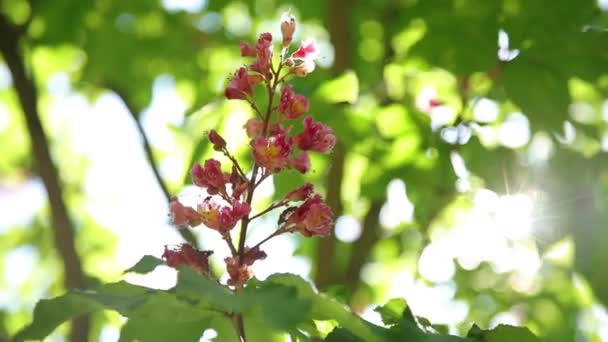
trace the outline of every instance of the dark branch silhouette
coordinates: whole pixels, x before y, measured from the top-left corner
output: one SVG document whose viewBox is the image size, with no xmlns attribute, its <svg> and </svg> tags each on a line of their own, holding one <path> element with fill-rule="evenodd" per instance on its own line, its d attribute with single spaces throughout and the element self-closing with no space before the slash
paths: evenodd
<svg viewBox="0 0 608 342">
<path fill-rule="evenodd" d="M 160 173 L 157 161 L 153 153 L 151 145 L 147 135 L 139 119 L 139 114 L 141 111 L 133 105 L 129 98 L 124 92 L 120 91 L 115 87 L 112 87 L 112 91 L 123 101 L 135 124 L 142 140 L 142 144 L 147 160 L 156 180 L 162 191 L 168 203 L 171 200 L 172 196 Z M 198 244 L 195 236 L 189 229 L 178 229 L 178 231 L 183 238 L 197 248 Z"/>
<path fill-rule="evenodd" d="M 348 18 L 351 17 L 349 11 L 352 6 L 345 0 L 333 0 L 329 2 L 327 21 L 332 43 L 335 49 L 335 60 L 333 68 L 333 73 L 337 75 L 347 70 L 351 65 L 351 49 Z M 328 172 L 326 185 L 327 193 L 327 203 L 333 209 L 334 215 L 337 219 L 342 213 L 343 209 L 341 201 L 342 183 L 344 172 L 344 164 L 346 152 L 344 147 L 338 137 L 338 141 L 331 156 L 332 161 Z M 333 262 L 335 258 L 337 240 L 333 235 L 325 239 L 320 240 L 318 246 L 316 262 L 316 274 L 315 283 L 320 288 L 324 288 L 337 283 L 338 279 L 335 271 Z"/>
<path fill-rule="evenodd" d="M 76 250 L 75 241 L 74 225 L 69 216 L 67 208 L 63 198 L 62 188 L 56 167 L 51 157 L 46 135 L 40 119 L 37 107 L 37 93 L 33 75 L 28 75 L 19 49 L 19 45 L 24 29 L 11 23 L 6 17 L 0 15 L 0 50 L 12 76 L 14 87 L 22 109 L 30 138 L 36 172 L 41 177 L 49 199 L 52 226 L 55 245 L 61 257 L 64 271 L 64 287 L 69 288 L 85 288 L 85 277 L 79 257 Z M 88 340 L 89 326 L 89 317 L 82 317 L 73 321 L 70 339 L 74 342 L 83 342 Z"/>
<path fill-rule="evenodd" d="M 353 243 L 351 249 L 351 253 L 345 276 L 345 285 L 354 293 L 358 287 L 360 280 L 360 273 L 363 266 L 367 262 L 372 249 L 380 237 L 379 222 L 379 217 L 383 202 L 382 200 L 375 200 L 371 202 L 370 207 L 363 220 L 362 227 L 362 233 L 358 240 Z"/>
</svg>

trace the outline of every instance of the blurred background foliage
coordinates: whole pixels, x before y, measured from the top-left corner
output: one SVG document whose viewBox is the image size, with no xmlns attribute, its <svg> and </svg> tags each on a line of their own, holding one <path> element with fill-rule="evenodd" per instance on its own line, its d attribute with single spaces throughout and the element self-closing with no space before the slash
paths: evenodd
<svg viewBox="0 0 608 342">
<path fill-rule="evenodd" d="M 280 13 L 289 10 L 298 18 L 297 41 L 314 36 L 323 50 L 319 68 L 305 80 L 294 80 L 295 88 L 312 99 L 312 114 L 333 127 L 341 141 L 331 156 L 315 157 L 309 179 L 325 192 L 338 220 L 334 237 L 320 241 L 285 236 L 268 246 L 269 258 L 254 270 L 260 279 L 278 271 L 302 274 L 373 322 L 379 318 L 370 308 L 397 297 L 406 299 L 413 312 L 455 334 L 465 334 L 474 322 L 484 329 L 500 323 L 523 325 L 551 341 L 608 341 L 608 207 L 608 1 L 454 0 L 450 1 L 396 0 L 222 1 L 200 0 L 91 1 L 0 0 L 0 256 L 0 334 L 8 337 L 29 322 L 35 301 L 64 292 L 66 287 L 84 287 L 121 278 L 123 271 L 145 254 L 161 255 L 163 245 L 195 238 L 201 246 L 216 246 L 221 239 L 202 228 L 182 237 L 168 224 L 166 202 L 172 196 L 195 197 L 188 175 L 190 164 L 213 155 L 202 134 L 217 126 L 237 155 L 251 163 L 241 125 L 251 114 L 243 103 L 225 101 L 222 95 L 227 78 L 244 61 L 239 55 L 238 43 L 268 31 L 277 36 Z M 92 340 L 116 341 L 122 320 L 118 315 L 104 314 L 79 323 L 80 333 Z M 269 181 L 260 197 L 260 207 L 304 181 L 304 177 L 288 172 Z M 147 277 L 126 276 L 131 282 L 167 288 L 176 280 L 172 270 L 159 269 Z M 274 226 L 273 217 L 260 223 L 252 233 L 262 236 Z M 69 329 L 66 324 L 49 338 L 61 341 Z"/>
</svg>

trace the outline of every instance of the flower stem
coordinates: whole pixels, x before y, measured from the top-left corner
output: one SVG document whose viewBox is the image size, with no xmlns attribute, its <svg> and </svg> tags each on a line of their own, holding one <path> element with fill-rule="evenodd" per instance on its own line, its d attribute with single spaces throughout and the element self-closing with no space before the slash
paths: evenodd
<svg viewBox="0 0 608 342">
<path fill-rule="evenodd" d="M 276 88 L 279 83 L 278 77 L 283 65 L 282 57 L 281 59 L 281 63 L 276 71 L 272 68 L 273 79 L 267 82 L 268 96 L 268 106 L 264 117 L 263 136 L 267 135 L 267 132 L 271 115 L 273 110 L 273 100 L 276 90 Z M 249 216 L 242 219 L 241 229 L 239 239 L 239 246 L 238 251 L 239 259 L 239 263 L 242 264 L 244 257 L 245 243 L 248 225 L 251 220 Z M 259 171 L 259 166 L 256 162 L 253 168 L 251 177 L 249 183 L 249 189 L 246 200 L 247 204 L 251 205 L 255 188 L 258 184 L 256 182 L 257 175 Z"/>
<path fill-rule="evenodd" d="M 252 216 L 249 220 L 252 221 L 257 218 L 273 210 L 282 206 L 286 205 L 286 203 L 280 202 L 279 202 L 272 205 L 266 209 Z"/>
<path fill-rule="evenodd" d="M 239 342 L 247 342 L 244 324 L 242 314 L 234 314 L 228 317 L 231 319 L 231 320 L 239 338 Z"/>
<path fill-rule="evenodd" d="M 264 117 L 263 135 L 266 136 L 273 107 L 273 100 L 276 90 L 277 85 L 280 83 L 278 79 L 283 63 L 283 56 L 281 56 L 281 63 L 276 71 L 272 68 L 273 79 L 267 82 L 268 96 L 268 104 L 265 116 Z M 245 246 L 245 242 L 247 234 L 247 230 L 249 223 L 254 218 L 248 216 L 242 219 L 239 241 L 238 251 L 232 253 L 238 255 L 239 264 L 242 265 L 244 260 Z M 249 181 L 249 188 L 247 194 L 246 203 L 251 206 L 254 190 L 260 184 L 255 182 L 260 168 L 258 164 L 254 163 L 250 180 Z M 236 326 L 241 342 L 246 342 L 246 338 L 243 318 L 242 314 L 235 314 Z M 277 234 L 280 230 L 277 231 L 255 246 L 257 247 Z M 252 100 L 250 104 L 257 114 L 261 116 L 259 110 Z M 236 293 L 239 289 L 238 287 L 235 291 Z"/>
<path fill-rule="evenodd" d="M 245 173 L 243 171 L 235 157 L 231 154 L 229 153 L 227 149 L 224 149 L 223 153 L 231 161 L 236 168 L 240 176 L 246 179 L 247 178 Z"/>
<path fill-rule="evenodd" d="M 251 248 L 252 249 L 254 249 L 260 247 L 262 244 L 275 237 L 286 232 L 287 231 L 283 229 L 279 229 L 274 232 L 261 241 Z"/>
<path fill-rule="evenodd" d="M 221 235 L 226 242 L 231 251 L 232 255 L 234 256 L 238 254 L 238 252 L 235 247 L 233 243 L 232 239 L 229 233 L 229 232 L 226 233 Z"/>
</svg>

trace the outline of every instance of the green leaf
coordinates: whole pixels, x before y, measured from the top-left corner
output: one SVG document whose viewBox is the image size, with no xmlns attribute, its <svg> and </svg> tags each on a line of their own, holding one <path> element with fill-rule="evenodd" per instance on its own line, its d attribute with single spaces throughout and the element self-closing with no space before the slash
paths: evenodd
<svg viewBox="0 0 608 342">
<path fill-rule="evenodd" d="M 472 338 L 476 341 L 491 342 L 509 342 L 513 341 L 522 342 L 536 342 L 541 340 L 524 327 L 518 327 L 506 325 L 499 325 L 495 328 L 491 330 L 481 330 L 477 325 L 473 325 L 467 336 Z"/>
<path fill-rule="evenodd" d="M 419 134 L 417 127 L 411 116 L 403 105 L 392 104 L 384 107 L 380 107 L 375 111 L 374 115 L 376 119 L 376 124 L 380 133 L 384 136 L 392 138 L 401 137 L 404 135 Z"/>
<path fill-rule="evenodd" d="M 93 301 L 87 299 L 74 293 L 70 293 L 63 296 L 51 299 L 39 301 L 34 310 L 34 318 L 32 323 L 14 337 L 14 341 L 37 340 L 42 340 L 47 336 L 58 326 L 62 323 L 72 318 L 98 310 L 102 307 Z"/>
<path fill-rule="evenodd" d="M 496 41 L 499 19 L 498 20 L 500 2 L 479 0 L 470 0 L 468 1 L 453 1 L 435 2 L 419 1 L 407 11 L 406 17 L 424 20 L 425 33 L 423 37 L 415 43 L 411 50 L 402 58 L 421 57 L 433 65 L 446 69 L 458 75 L 468 75 L 479 70 L 487 70 L 496 64 Z"/>
<path fill-rule="evenodd" d="M 144 274 L 151 272 L 158 266 L 164 264 L 163 261 L 153 256 L 146 255 L 140 259 L 135 265 L 128 269 L 123 272 L 126 273 L 131 272 L 135 273 Z"/>
<path fill-rule="evenodd" d="M 397 324 L 402 321 L 404 312 L 408 306 L 405 300 L 401 298 L 396 298 L 388 301 L 385 305 L 377 307 L 374 311 L 380 314 L 384 324 L 389 325 Z"/>
<path fill-rule="evenodd" d="M 415 317 L 404 299 L 397 298 L 389 301 L 383 306 L 375 309 L 380 315 L 385 324 L 391 326 L 387 332 L 385 338 L 390 341 L 395 340 L 429 341 L 438 342 L 462 341 L 464 338 L 448 335 L 441 335 L 432 330 L 430 322 L 426 319 L 421 317 Z"/>
<path fill-rule="evenodd" d="M 336 327 L 324 340 L 324 341 L 329 342 L 362 342 L 364 341 L 360 338 L 354 335 L 347 330 L 342 328 Z"/>
<path fill-rule="evenodd" d="M 146 297 L 150 290 L 123 282 L 105 285 L 96 291 L 91 291 L 73 290 L 64 295 L 52 299 L 42 300 L 38 302 L 34 310 L 34 315 L 33 322 L 17 334 L 14 338 L 15 341 L 31 340 L 39 340 L 43 339 L 47 336 L 58 326 L 62 323 L 75 317 L 108 308 L 113 309 L 121 313 L 125 314 L 145 301 Z"/>
<path fill-rule="evenodd" d="M 278 330 L 288 331 L 293 329 L 300 323 L 305 322 L 310 316 L 312 302 L 299 296 L 296 288 L 273 283 L 269 283 L 263 283 L 260 287 L 249 293 L 252 301 L 261 306 L 267 321 L 269 325 Z"/>
<path fill-rule="evenodd" d="M 162 320 L 152 320 L 140 317 L 130 318 L 121 329 L 120 342 L 135 341 L 157 342 L 172 341 L 198 341 L 203 332 L 206 328 L 206 321 L 176 322 L 165 313 L 168 316 Z"/>
<path fill-rule="evenodd" d="M 201 302 L 212 307 L 225 312 L 242 312 L 244 303 L 233 293 L 225 287 L 214 281 L 204 277 L 188 267 L 182 267 L 179 271 L 177 284 L 175 288 L 176 293 Z"/>
<path fill-rule="evenodd" d="M 323 83 L 316 92 L 314 96 L 318 97 L 321 101 L 328 103 L 353 103 L 357 100 L 359 92 L 359 85 L 357 75 L 352 71 L 346 71 L 341 75 L 334 79 Z"/>
<path fill-rule="evenodd" d="M 374 341 L 379 339 L 382 334 L 382 328 L 365 321 L 351 311 L 344 305 L 325 295 L 317 292 L 308 282 L 300 277 L 289 274 L 275 274 L 268 278 L 264 283 L 271 283 L 285 286 L 296 289 L 297 296 L 310 302 L 309 320 L 334 320 L 338 322 L 340 326 L 348 330 L 353 334 L 361 338 L 366 341 Z"/>
<path fill-rule="evenodd" d="M 571 101 L 566 78 L 556 69 L 543 63 L 520 56 L 507 65 L 504 72 L 504 82 L 505 88 L 510 98 L 528 117 L 533 127 L 556 130 L 560 130 L 564 120 L 568 120 L 568 106 Z"/>
<path fill-rule="evenodd" d="M 135 340 L 146 341 L 197 341 L 205 329 L 210 328 L 214 319 L 225 317 L 223 313 L 209 310 L 199 303 L 185 300 L 170 292 L 157 292 L 149 296 L 147 300 L 129 313 L 129 319 L 121 331 L 121 341 L 131 341 Z"/>
</svg>

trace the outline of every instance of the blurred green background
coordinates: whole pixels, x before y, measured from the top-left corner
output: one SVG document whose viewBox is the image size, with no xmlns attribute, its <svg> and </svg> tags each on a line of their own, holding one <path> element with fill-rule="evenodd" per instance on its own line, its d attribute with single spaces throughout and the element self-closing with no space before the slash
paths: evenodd
<svg viewBox="0 0 608 342">
<path fill-rule="evenodd" d="M 337 219 L 334 236 L 324 240 L 283 236 L 267 244 L 268 259 L 253 267 L 257 277 L 264 278 L 274 271 L 302 274 L 373 322 L 380 320 L 371 308 L 395 297 L 406 298 L 413 312 L 457 335 L 466 333 L 474 321 L 484 329 L 500 323 L 523 325 L 551 341 L 608 341 L 608 80 L 608 1 L 452 0 L 294 1 L 120 0 L 0 0 L 0 337 L 12 335 L 30 321 L 35 301 L 63 293 L 67 287 L 88 287 L 122 278 L 122 272 L 145 254 L 160 255 L 164 245 L 182 242 L 180 234 L 168 224 L 167 199 L 176 194 L 186 202 L 200 195 L 190 186 L 189 167 L 213 155 L 203 132 L 216 127 L 229 141 L 229 148 L 251 165 L 242 124 L 251 114 L 245 104 L 222 97 L 228 76 L 246 61 L 240 57 L 238 44 L 267 31 L 279 38 L 278 18 L 289 9 L 299 21 L 295 42 L 311 37 L 318 39 L 322 51 L 317 70 L 307 78 L 294 81 L 295 90 L 311 98 L 311 113 L 334 128 L 340 142 L 331 156 L 313 156 L 313 171 L 305 177 L 288 172 L 266 182 L 258 198 L 258 209 L 308 179 L 325 193 Z M 123 318 L 107 313 L 91 317 L 90 340 L 115 341 Z M 168 289 L 175 281 L 174 271 L 161 267 L 148 276 L 127 275 L 128 281 Z M 201 247 L 223 248 L 220 236 L 200 228 L 192 232 Z M 277 217 L 272 215 L 251 231 L 254 241 L 272 231 Z M 50 336 L 49 341 L 62 341 L 69 330 L 67 324 Z M 218 271 L 228 251 L 218 251 L 213 258 Z"/>
</svg>

